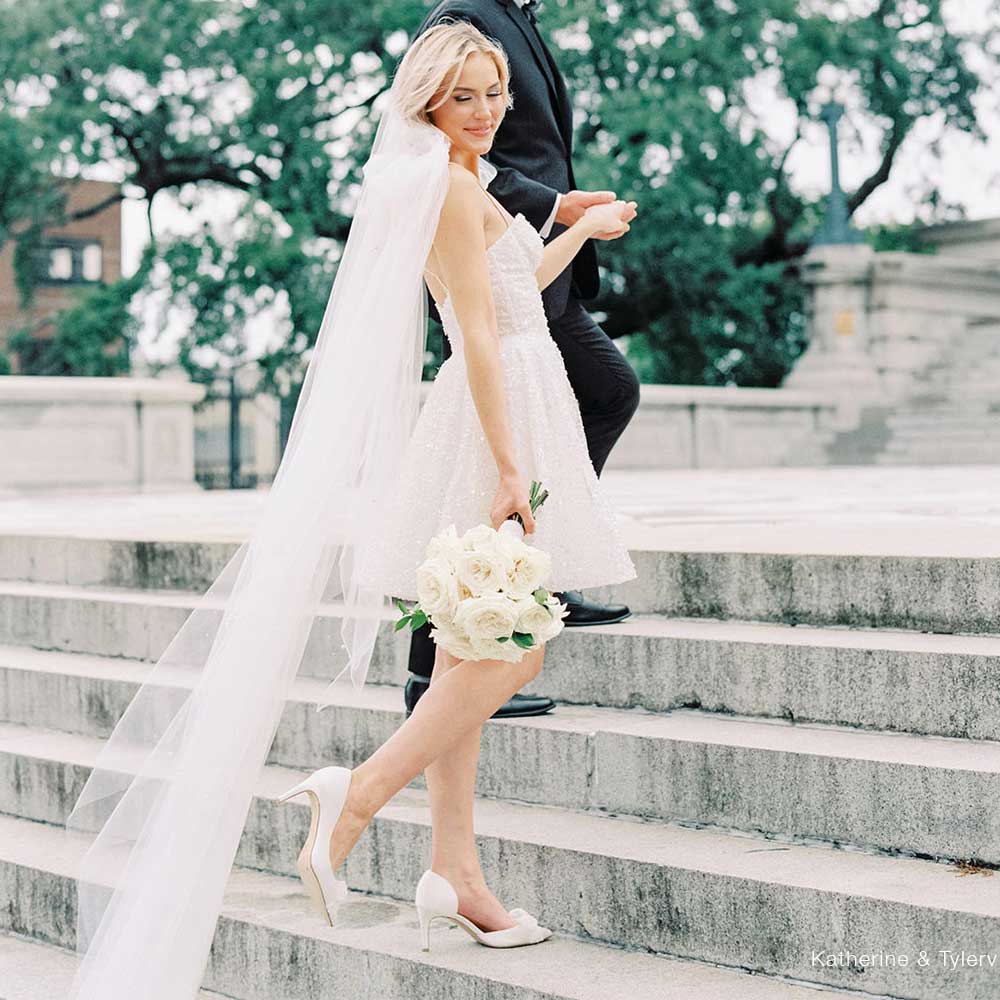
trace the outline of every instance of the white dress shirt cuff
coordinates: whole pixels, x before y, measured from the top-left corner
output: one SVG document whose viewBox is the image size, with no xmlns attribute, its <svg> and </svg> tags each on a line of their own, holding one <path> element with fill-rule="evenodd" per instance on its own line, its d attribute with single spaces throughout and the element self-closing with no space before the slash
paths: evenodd
<svg viewBox="0 0 1000 1000">
<path fill-rule="evenodd" d="M 555 221 L 559 208 L 562 194 L 558 193 L 555 200 L 553 209 L 548 219 L 539 231 L 539 235 L 543 238 L 547 238 Z"/>
</svg>

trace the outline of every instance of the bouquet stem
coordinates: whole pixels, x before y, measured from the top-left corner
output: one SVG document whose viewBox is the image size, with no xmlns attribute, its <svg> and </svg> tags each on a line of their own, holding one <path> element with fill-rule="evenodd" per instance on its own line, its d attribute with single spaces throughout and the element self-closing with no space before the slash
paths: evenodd
<svg viewBox="0 0 1000 1000">
<path fill-rule="evenodd" d="M 542 505 L 549 495 L 548 491 L 543 489 L 540 481 L 532 480 L 530 485 L 529 504 L 533 516 L 541 505 Z M 519 513 L 515 512 L 506 519 L 508 521 L 515 521 L 521 528 L 521 538 L 524 534 L 524 526 L 523 519 Z M 504 526 L 502 525 L 500 531 Z"/>
</svg>

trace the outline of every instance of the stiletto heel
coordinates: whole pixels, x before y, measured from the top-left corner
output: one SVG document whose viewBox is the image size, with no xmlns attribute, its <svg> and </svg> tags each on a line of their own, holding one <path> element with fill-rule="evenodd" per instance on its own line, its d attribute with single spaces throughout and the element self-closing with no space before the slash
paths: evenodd
<svg viewBox="0 0 1000 1000">
<path fill-rule="evenodd" d="M 517 923 L 512 927 L 486 933 L 469 919 L 459 914 L 457 893 L 448 880 L 429 868 L 423 873 L 416 887 L 415 902 L 420 925 L 422 950 L 430 951 L 430 922 L 437 917 L 444 917 L 461 927 L 479 943 L 489 947 L 505 948 L 538 943 L 547 939 L 553 933 L 550 929 L 539 925 L 535 917 L 520 908 L 510 909 L 509 914 Z"/>
<path fill-rule="evenodd" d="M 330 837 L 343 810 L 350 786 L 352 771 L 346 767 L 330 766 L 318 770 L 278 797 L 277 801 L 283 803 L 303 793 L 309 793 L 311 812 L 310 829 L 297 860 L 297 870 L 315 905 L 329 925 L 333 927 L 333 919 L 340 902 L 347 896 L 347 882 L 336 878 L 329 860 Z"/>
<path fill-rule="evenodd" d="M 301 792 L 306 791 L 308 787 L 309 779 L 307 779 L 287 791 L 278 797 L 276 801 L 283 803 L 287 801 Z"/>
<path fill-rule="evenodd" d="M 434 914 L 422 907 L 418 906 L 417 911 L 420 925 L 421 945 L 423 951 L 430 951 L 430 924 Z"/>
</svg>

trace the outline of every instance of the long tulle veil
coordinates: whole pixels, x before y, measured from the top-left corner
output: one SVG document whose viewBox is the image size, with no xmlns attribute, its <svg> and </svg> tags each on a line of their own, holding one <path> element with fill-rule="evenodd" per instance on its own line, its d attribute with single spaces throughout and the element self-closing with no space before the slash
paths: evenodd
<svg viewBox="0 0 1000 1000">
<path fill-rule="evenodd" d="M 387 596 L 364 572 L 370 544 L 377 536 L 380 508 L 419 410 L 419 392 L 426 334 L 426 300 L 421 278 L 449 182 L 447 137 L 435 127 L 403 118 L 392 86 L 363 175 L 358 205 L 305 377 L 283 458 L 252 535 L 236 551 L 148 673 L 105 745 L 66 823 L 69 836 L 94 835 L 78 872 L 77 950 L 83 957 L 71 991 L 72 1000 L 189 1000 L 199 991 L 227 881 L 258 780 L 321 602 L 343 601 L 340 656 L 355 688 L 364 684 L 380 621 L 391 608 Z M 317 706 L 328 704 L 329 686 Z"/>
</svg>

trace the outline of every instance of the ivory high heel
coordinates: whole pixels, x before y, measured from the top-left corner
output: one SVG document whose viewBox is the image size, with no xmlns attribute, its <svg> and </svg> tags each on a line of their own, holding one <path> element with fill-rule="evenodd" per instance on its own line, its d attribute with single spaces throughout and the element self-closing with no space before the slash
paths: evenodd
<svg viewBox="0 0 1000 1000">
<path fill-rule="evenodd" d="M 278 801 L 283 803 L 304 792 L 310 793 L 311 823 L 309 833 L 297 859 L 296 868 L 314 903 L 331 927 L 339 904 L 348 895 L 346 881 L 335 878 L 329 859 L 330 837 L 346 803 L 352 772 L 348 767 L 328 766 L 314 772 L 304 780 L 278 797 Z"/>
<path fill-rule="evenodd" d="M 511 909 L 508 914 L 518 922 L 512 927 L 489 932 L 485 932 L 470 920 L 458 913 L 458 894 L 447 879 L 430 869 L 423 873 L 416 887 L 415 900 L 420 926 L 422 951 L 430 951 L 430 924 L 433 919 L 440 917 L 448 919 L 461 927 L 479 943 L 489 947 L 504 948 L 539 943 L 553 934 L 550 929 L 539 925 L 535 917 L 520 908 Z"/>
</svg>

